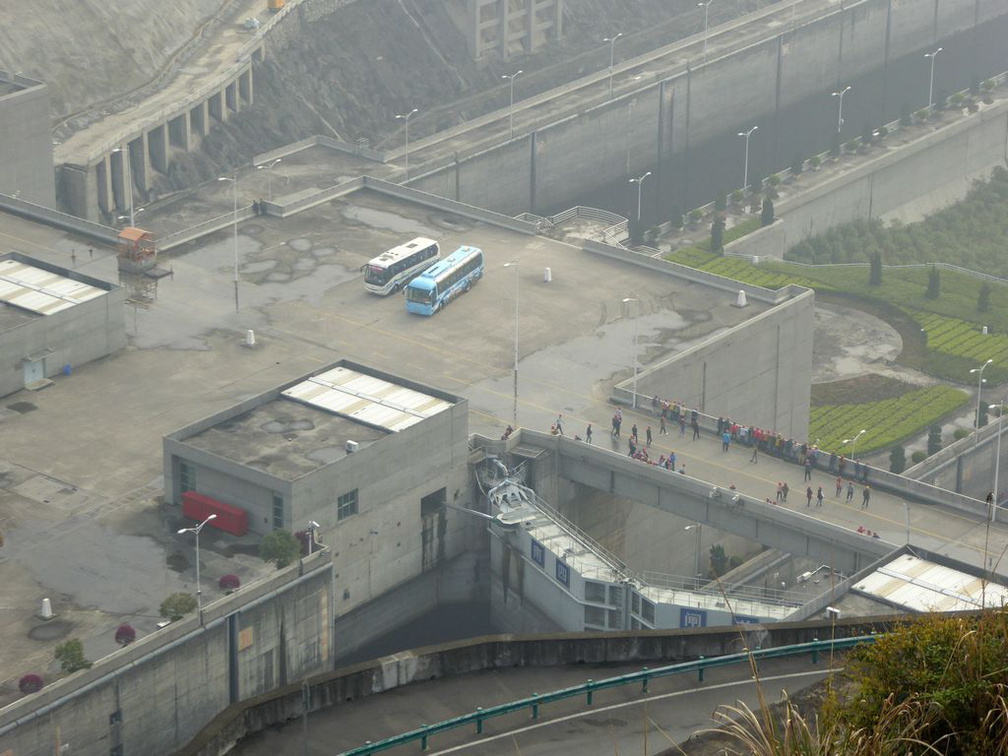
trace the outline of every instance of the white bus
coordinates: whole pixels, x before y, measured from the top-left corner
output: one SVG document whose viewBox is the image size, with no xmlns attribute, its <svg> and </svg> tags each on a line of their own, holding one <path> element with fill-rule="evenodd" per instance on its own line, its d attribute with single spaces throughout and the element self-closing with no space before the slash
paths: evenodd
<svg viewBox="0 0 1008 756">
<path fill-rule="evenodd" d="M 439 242 L 428 238 L 419 237 L 393 248 L 369 261 L 362 269 L 364 273 L 364 288 L 369 292 L 383 296 L 397 291 L 440 258 Z"/>
</svg>

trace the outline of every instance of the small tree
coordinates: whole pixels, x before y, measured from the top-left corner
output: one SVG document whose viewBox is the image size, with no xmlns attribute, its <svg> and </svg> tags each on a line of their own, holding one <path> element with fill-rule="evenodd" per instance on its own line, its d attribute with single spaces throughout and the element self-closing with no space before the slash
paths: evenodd
<svg viewBox="0 0 1008 756">
<path fill-rule="evenodd" d="M 818 155 L 814 155 L 808 159 L 809 164 L 812 169 L 816 170 L 820 167 L 821 163 L 821 159 Z"/>
<path fill-rule="evenodd" d="M 22 676 L 19 681 L 19 689 L 21 693 L 26 694 L 34 693 L 42 689 L 44 682 L 41 676 L 32 673 Z"/>
<path fill-rule="evenodd" d="M 922 450 L 915 450 L 911 455 L 911 460 L 912 464 L 916 465 L 925 460 L 928 456 L 926 452 Z"/>
<path fill-rule="evenodd" d="M 726 195 L 724 191 L 718 190 L 715 195 L 714 203 L 714 207 L 715 211 L 720 212 L 724 211 L 726 208 Z"/>
<path fill-rule="evenodd" d="M 881 251 L 876 250 L 870 254 L 870 269 L 869 286 L 879 286 L 882 282 L 882 271 L 883 273 Z"/>
<path fill-rule="evenodd" d="M 988 283 L 984 282 L 979 289 L 977 308 L 980 312 L 985 312 L 989 310 L 990 304 L 990 300 L 991 288 Z"/>
<path fill-rule="evenodd" d="M 90 668 L 93 664 L 85 658 L 83 644 L 79 639 L 73 638 L 56 647 L 55 658 L 61 663 L 61 667 L 65 672 L 72 673 L 79 670 Z"/>
<path fill-rule="evenodd" d="M 688 217 L 691 224 L 698 224 L 703 218 L 704 214 L 702 210 L 698 208 L 689 211 Z"/>
<path fill-rule="evenodd" d="M 714 577 L 719 577 L 727 571 L 729 562 L 728 557 L 722 544 L 715 544 L 710 547 L 709 557 L 710 561 L 711 572 Z"/>
<path fill-rule="evenodd" d="M 117 629 L 114 638 L 117 644 L 124 646 L 134 642 L 136 638 L 136 631 L 130 624 L 122 624 Z"/>
<path fill-rule="evenodd" d="M 890 454 L 890 472 L 897 474 L 901 473 L 905 470 L 906 464 L 906 459 L 905 448 L 901 445 L 896 444 L 892 448 Z"/>
<path fill-rule="evenodd" d="M 932 455 L 938 452 L 942 449 L 942 443 L 941 426 L 935 425 L 930 428 L 928 436 L 928 447 L 927 452 L 928 456 Z"/>
<path fill-rule="evenodd" d="M 274 562 L 280 570 L 287 566 L 297 559 L 301 551 L 301 547 L 295 536 L 289 531 L 280 529 L 267 534 L 262 540 L 260 546 L 260 557 L 267 562 Z"/>
<path fill-rule="evenodd" d="M 162 603 L 160 607 L 160 615 L 172 621 L 180 620 L 184 615 L 193 611 L 197 608 L 197 599 L 191 594 L 181 592 L 171 594 Z"/>
<path fill-rule="evenodd" d="M 927 288 L 925 294 L 926 298 L 933 299 L 939 298 L 940 294 L 940 271 L 936 266 L 932 265 L 929 268 Z"/>
<path fill-rule="evenodd" d="M 767 226 L 773 223 L 774 219 L 774 206 L 771 198 L 768 196 L 763 199 L 761 214 L 761 226 Z"/>
<path fill-rule="evenodd" d="M 719 213 L 711 224 L 711 251 L 720 254 L 723 252 L 723 234 L 725 227 L 725 220 Z"/>
</svg>

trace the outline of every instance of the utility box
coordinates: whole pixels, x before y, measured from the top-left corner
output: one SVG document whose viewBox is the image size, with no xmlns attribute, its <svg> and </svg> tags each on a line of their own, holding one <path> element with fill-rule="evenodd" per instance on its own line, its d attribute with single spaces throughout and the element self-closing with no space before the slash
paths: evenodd
<svg viewBox="0 0 1008 756">
<path fill-rule="evenodd" d="M 268 7 L 269 11 L 274 12 L 279 11 L 283 9 L 285 4 L 285 0 L 268 0 Z"/>
<path fill-rule="evenodd" d="M 211 514 L 217 514 L 216 518 L 207 523 L 209 526 L 237 536 L 245 535 L 248 531 L 248 516 L 246 511 L 242 509 L 193 491 L 188 491 L 182 494 L 182 504 L 183 514 L 186 518 L 198 522 L 202 522 Z"/>
</svg>

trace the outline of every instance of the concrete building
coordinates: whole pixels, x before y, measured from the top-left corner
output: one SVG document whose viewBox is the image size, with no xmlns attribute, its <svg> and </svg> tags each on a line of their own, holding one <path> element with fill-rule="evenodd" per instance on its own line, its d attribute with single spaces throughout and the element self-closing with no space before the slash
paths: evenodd
<svg viewBox="0 0 1008 756">
<path fill-rule="evenodd" d="M 342 614 L 456 556 L 466 548 L 465 534 L 471 523 L 448 517 L 448 504 L 459 505 L 469 500 L 467 400 L 346 361 L 342 361 L 199 421 L 164 437 L 165 499 L 179 505 L 185 491 L 194 491 L 247 511 L 251 532 L 264 534 L 280 528 L 299 532 L 318 522 L 317 535 L 332 548 L 336 569 L 336 614 Z"/>
<path fill-rule="evenodd" d="M 4 134 L 0 142 L 0 194 L 15 195 L 22 200 L 47 207 L 55 207 L 55 193 L 49 95 L 45 84 L 17 74 L 0 72 L 0 133 Z"/>
<path fill-rule="evenodd" d="M 528 54 L 541 47 L 548 41 L 559 39 L 562 35 L 563 0 L 527 0 L 517 3 L 513 0 L 466 0 L 466 38 L 470 53 L 475 60 L 494 52 L 501 57 L 507 57 L 512 54 Z"/>
<path fill-rule="evenodd" d="M 110 354 L 125 346 L 124 293 L 119 286 L 64 268 L 39 261 L 17 253 L 0 256 L 0 397 L 25 388 L 43 387 L 50 377 Z"/>
</svg>

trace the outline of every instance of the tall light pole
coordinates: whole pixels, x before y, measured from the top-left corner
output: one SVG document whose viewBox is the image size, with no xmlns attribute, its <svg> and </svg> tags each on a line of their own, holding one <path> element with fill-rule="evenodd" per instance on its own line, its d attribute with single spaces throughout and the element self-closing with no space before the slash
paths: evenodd
<svg viewBox="0 0 1008 756">
<path fill-rule="evenodd" d="M 637 218 L 638 225 L 641 221 L 642 199 L 642 187 L 644 180 L 652 175 L 650 171 L 649 171 L 636 178 L 630 178 L 628 183 L 636 183 L 638 187 Z"/>
<path fill-rule="evenodd" d="M 637 385 L 639 356 L 638 349 L 638 338 L 637 321 L 639 313 L 639 300 L 636 298 L 625 298 L 621 301 L 625 304 L 636 303 L 637 307 L 634 313 L 632 334 L 633 352 L 633 389 L 632 408 L 637 409 Z"/>
<path fill-rule="evenodd" d="M 991 521 L 996 521 L 996 512 L 999 500 L 999 468 L 1001 453 L 1001 444 L 1002 420 L 1004 413 L 1005 397 L 1003 397 L 998 405 L 990 405 L 989 410 L 999 409 L 998 421 L 993 488 L 993 502 L 988 517 Z"/>
<path fill-rule="evenodd" d="M 605 43 L 609 43 L 610 47 L 609 78 L 609 99 L 612 99 L 613 93 L 613 80 L 614 58 L 614 46 L 616 41 L 624 35 L 620 32 L 611 37 L 607 37 L 602 40 Z"/>
<path fill-rule="evenodd" d="M 977 406 L 974 423 L 975 427 L 975 445 L 979 439 L 980 424 L 980 414 L 982 387 L 983 381 L 982 375 L 984 370 L 993 362 L 993 359 L 989 359 L 982 365 L 970 370 L 970 374 L 977 374 L 978 380 Z"/>
<path fill-rule="evenodd" d="M 842 116 L 843 98 L 844 94 L 850 90 L 851 86 L 849 85 L 841 90 L 832 92 L 831 96 L 839 98 L 838 120 L 837 125 L 837 133 L 840 134 L 842 126 L 844 122 Z"/>
<path fill-rule="evenodd" d="M 405 114 L 398 114 L 394 117 L 398 120 L 405 120 L 405 173 L 406 181 L 409 181 L 409 120 L 412 115 L 418 112 L 418 108 L 414 108 Z"/>
<path fill-rule="evenodd" d="M 709 27 L 708 23 L 709 19 L 709 7 L 713 0 L 706 0 L 706 2 L 698 2 L 698 7 L 704 7 L 704 29 L 703 52 L 703 59 L 706 63 L 708 41 L 708 31 Z"/>
<path fill-rule="evenodd" d="M 517 430 L 518 424 L 518 396 L 519 372 L 519 263 L 515 261 L 504 264 L 504 267 L 513 267 L 515 271 L 515 292 L 514 297 L 515 303 L 514 326 L 514 343 L 513 390 L 513 428 Z"/>
<path fill-rule="evenodd" d="M 256 170 L 267 169 L 268 185 L 268 201 L 272 201 L 271 185 L 272 169 L 275 165 L 281 162 L 283 158 L 277 158 L 267 163 L 258 165 L 257 164 Z"/>
<path fill-rule="evenodd" d="M 756 124 L 747 131 L 738 133 L 738 137 L 744 137 L 745 141 L 744 171 L 743 192 L 748 191 L 748 171 L 749 149 L 749 139 L 753 132 L 759 128 Z"/>
<path fill-rule="evenodd" d="M 847 439 L 843 440 L 843 444 L 851 443 L 851 462 L 855 461 L 856 457 L 856 444 L 859 438 L 865 433 L 866 433 L 866 429 L 862 429 L 851 439 Z"/>
<path fill-rule="evenodd" d="M 700 557 L 701 537 L 702 523 L 696 522 L 683 528 L 687 531 L 695 530 L 695 543 L 694 554 L 695 558 L 694 573 L 697 588 L 699 588 L 699 582 L 701 574 L 700 569 Z"/>
<path fill-rule="evenodd" d="M 196 574 L 196 580 L 199 624 L 203 624 L 202 604 L 200 574 L 199 545 L 199 536 L 200 532 L 205 525 L 216 518 L 217 514 L 211 514 L 198 525 L 193 527 L 178 529 L 177 534 L 191 533 L 195 534 Z"/>
<path fill-rule="evenodd" d="M 311 556 L 313 549 L 313 543 L 315 539 L 315 531 L 321 527 L 316 521 L 310 520 L 308 524 L 309 526 L 308 530 L 309 534 L 308 551 L 308 556 Z"/>
<path fill-rule="evenodd" d="M 234 206 L 233 225 L 234 249 L 234 270 L 233 274 L 236 312 L 239 312 L 239 260 L 238 247 L 237 182 L 237 175 L 231 177 L 218 177 L 219 181 L 231 182 L 233 186 L 233 202 Z"/>
<path fill-rule="evenodd" d="M 935 58 L 943 49 L 943 47 L 939 47 L 932 52 L 925 53 L 925 57 L 930 59 L 930 72 L 929 95 L 928 109 L 931 110 L 933 106 L 933 94 Z"/>
<path fill-rule="evenodd" d="M 509 138 L 513 140 L 513 135 L 514 131 L 513 126 L 513 115 L 514 93 L 514 82 L 517 77 L 523 74 L 523 70 L 519 70 L 512 74 L 508 74 L 502 75 L 502 79 L 509 80 L 510 86 L 509 115 Z"/>
<path fill-rule="evenodd" d="M 112 152 L 121 154 L 126 170 L 126 187 L 129 209 L 129 214 L 130 226 L 134 228 L 135 222 L 135 218 L 134 205 L 132 191 L 132 183 L 131 168 L 128 147 L 126 149 L 120 148 L 115 148 Z"/>
</svg>

